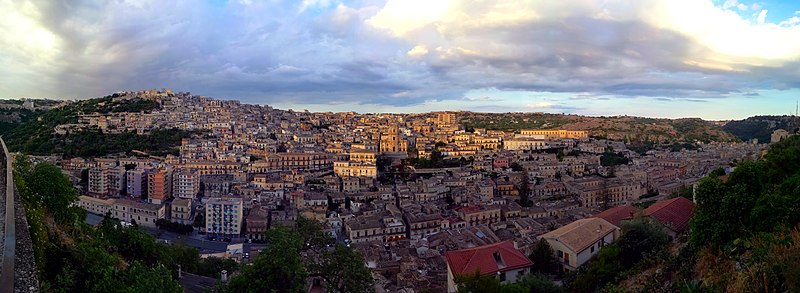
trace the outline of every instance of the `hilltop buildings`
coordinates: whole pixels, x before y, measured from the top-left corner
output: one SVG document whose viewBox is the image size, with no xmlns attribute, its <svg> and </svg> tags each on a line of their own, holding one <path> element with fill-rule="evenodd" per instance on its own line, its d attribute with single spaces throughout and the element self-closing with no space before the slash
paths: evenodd
<svg viewBox="0 0 800 293">
<path fill-rule="evenodd" d="M 530 129 L 515 131 L 484 129 L 463 129 L 459 112 L 406 114 L 317 113 L 279 110 L 269 107 L 164 91 L 124 93 L 122 99 L 140 98 L 159 102 L 160 109 L 144 113 L 85 113 L 78 124 L 63 126 L 72 130 L 96 127 L 104 132 L 133 131 L 145 135 L 154 129 L 171 127 L 200 133 L 182 140 L 173 153 L 161 157 L 137 153 L 137 157 L 74 158 L 61 161 L 62 168 L 85 187 L 79 205 L 91 213 L 104 214 L 149 226 L 159 219 L 198 226 L 207 236 L 264 241 L 264 232 L 276 225 L 293 225 L 300 216 L 320 221 L 327 232 L 359 250 L 375 273 L 386 291 L 434 289 L 440 291 L 452 290 L 452 277 L 473 267 L 471 262 L 456 261 L 466 255 L 480 256 L 474 264 L 508 282 L 531 270 L 519 255 L 527 255 L 540 238 L 549 242 L 567 271 L 578 268 L 604 245 L 615 241 L 624 222 L 640 214 L 659 222 L 673 237 L 680 237 L 692 208 L 685 201 L 668 199 L 718 167 L 728 167 L 730 162 L 760 155 L 759 145 L 728 143 L 699 144 L 697 150 L 652 150 L 642 154 L 630 150 L 624 142 L 589 138 L 589 131 L 569 129 Z M 605 167 L 600 159 L 610 150 L 630 163 Z M 652 201 L 658 202 L 646 210 L 636 210 L 633 205 Z"/>
</svg>

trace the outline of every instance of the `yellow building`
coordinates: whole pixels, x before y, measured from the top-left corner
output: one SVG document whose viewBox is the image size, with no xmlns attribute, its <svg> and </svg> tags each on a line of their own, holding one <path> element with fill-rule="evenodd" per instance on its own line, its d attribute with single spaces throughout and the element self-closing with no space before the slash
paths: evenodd
<svg viewBox="0 0 800 293">
<path fill-rule="evenodd" d="M 381 153 L 388 153 L 407 152 L 407 141 L 401 139 L 397 125 L 393 125 L 388 127 L 387 131 L 380 133 L 380 142 L 379 144 Z"/>
<path fill-rule="evenodd" d="M 583 139 L 588 138 L 588 131 L 556 130 L 521 130 L 520 134 L 530 136 L 543 136 L 548 139 L 553 139 L 558 138 L 565 139 L 563 138 L 579 139 Z"/>
<path fill-rule="evenodd" d="M 364 177 L 377 178 L 377 168 L 375 164 L 360 163 L 351 161 L 345 161 L 341 162 L 334 162 L 334 172 L 337 176 L 344 177 Z"/>
</svg>

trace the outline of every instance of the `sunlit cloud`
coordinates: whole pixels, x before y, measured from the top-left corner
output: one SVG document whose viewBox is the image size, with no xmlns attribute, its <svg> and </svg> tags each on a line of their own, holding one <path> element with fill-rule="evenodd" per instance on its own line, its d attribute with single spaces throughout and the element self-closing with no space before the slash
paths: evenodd
<svg viewBox="0 0 800 293">
<path fill-rule="evenodd" d="M 513 0 L 481 1 L 453 0 L 432 1 L 412 0 L 303 0 L 158 1 L 152 0 L 98 1 L 0 0 L 0 98 L 38 97 L 67 98 L 95 97 L 116 91 L 168 87 L 210 96 L 292 107 L 299 105 L 317 110 L 337 109 L 363 111 L 426 111 L 434 108 L 489 111 L 539 110 L 588 114 L 694 115 L 712 117 L 717 110 L 732 115 L 778 113 L 784 100 L 800 95 L 800 14 L 774 8 L 772 1 L 718 0 L 575 0 L 553 1 Z M 666 114 L 645 109 L 654 102 L 677 105 Z M 745 107 L 717 101 L 755 102 Z M 698 107 L 700 101 L 710 101 L 714 107 Z"/>
</svg>

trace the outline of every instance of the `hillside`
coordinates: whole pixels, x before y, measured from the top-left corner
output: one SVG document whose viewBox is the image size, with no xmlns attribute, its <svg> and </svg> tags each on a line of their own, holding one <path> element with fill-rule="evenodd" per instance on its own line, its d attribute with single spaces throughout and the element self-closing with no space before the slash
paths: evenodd
<svg viewBox="0 0 800 293">
<path fill-rule="evenodd" d="M 611 288 L 637 292 L 800 292 L 800 136 L 795 135 L 771 146 L 762 160 L 740 163 L 733 172 L 725 176 L 711 175 L 701 180 L 696 189 L 694 214 L 690 222 L 690 231 L 688 237 L 661 250 L 655 251 L 636 265 L 634 270 L 626 274 L 618 274 L 609 280 L 616 285 Z M 607 264 L 597 263 L 602 268 L 607 268 Z"/>
<path fill-rule="evenodd" d="M 522 129 L 532 129 L 536 128 L 549 129 L 588 130 L 591 136 L 617 140 L 674 142 L 679 141 L 737 141 L 736 137 L 727 132 L 714 123 L 697 118 L 669 119 L 660 119 L 625 116 L 603 117 L 593 117 L 570 115 L 535 113 L 487 113 L 461 112 L 461 123 L 466 129 L 483 128 L 496 130 L 515 131 Z"/>
<path fill-rule="evenodd" d="M 91 99 L 66 104 L 49 110 L 32 110 L 21 108 L 6 108 L 0 109 L 0 132 L 11 151 L 18 151 L 36 155 L 45 155 L 55 153 L 60 153 L 67 157 L 80 156 L 100 156 L 113 153 L 128 152 L 134 149 L 156 152 L 157 155 L 169 152 L 172 147 L 179 145 L 181 138 L 189 137 L 191 133 L 184 131 L 168 129 L 154 131 L 147 135 L 139 135 L 132 133 L 106 134 L 96 130 L 84 130 L 61 135 L 54 132 L 54 127 L 61 124 L 76 123 L 80 114 L 91 113 L 144 112 L 159 109 L 160 105 L 154 101 L 135 98 L 123 100 L 114 100 L 112 95 L 101 98 Z"/>
<path fill-rule="evenodd" d="M 754 116 L 746 119 L 730 121 L 722 127 L 724 130 L 734 135 L 741 140 L 746 140 L 757 139 L 762 143 L 766 143 L 770 142 L 771 135 L 774 130 L 782 129 L 793 132 L 800 127 L 800 117 L 796 116 Z"/>
</svg>

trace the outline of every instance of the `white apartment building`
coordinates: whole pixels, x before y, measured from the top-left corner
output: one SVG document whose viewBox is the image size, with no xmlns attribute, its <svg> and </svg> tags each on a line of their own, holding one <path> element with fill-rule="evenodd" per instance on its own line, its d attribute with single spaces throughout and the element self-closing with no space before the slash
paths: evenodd
<svg viewBox="0 0 800 293">
<path fill-rule="evenodd" d="M 187 169 L 183 169 L 173 174 L 173 196 L 177 198 L 196 199 L 197 194 L 199 193 L 200 181 L 199 175 L 196 171 Z"/>
<path fill-rule="evenodd" d="M 233 236 L 241 234 L 241 230 L 243 215 L 243 200 L 240 198 L 210 198 L 205 205 L 205 210 L 206 232 L 211 234 L 224 235 L 231 235 Z"/>
</svg>

